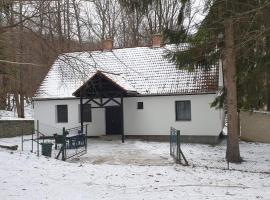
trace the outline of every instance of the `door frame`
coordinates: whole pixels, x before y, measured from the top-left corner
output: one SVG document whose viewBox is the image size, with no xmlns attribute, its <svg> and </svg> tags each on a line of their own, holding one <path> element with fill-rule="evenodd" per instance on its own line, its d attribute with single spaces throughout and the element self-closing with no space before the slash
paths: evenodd
<svg viewBox="0 0 270 200">
<path fill-rule="evenodd" d="M 123 119 L 124 121 L 123 116 L 123 109 L 121 109 L 121 106 L 107 106 L 103 107 L 105 108 L 105 129 L 106 135 L 122 135 L 123 133 L 122 134 L 123 130 Z M 119 108 L 120 116 L 120 124 L 119 122 L 120 126 L 119 129 L 119 133 L 115 134 L 112 134 L 108 133 L 107 122 L 107 109 L 109 108 L 113 108 L 111 107 L 115 107 Z"/>
</svg>

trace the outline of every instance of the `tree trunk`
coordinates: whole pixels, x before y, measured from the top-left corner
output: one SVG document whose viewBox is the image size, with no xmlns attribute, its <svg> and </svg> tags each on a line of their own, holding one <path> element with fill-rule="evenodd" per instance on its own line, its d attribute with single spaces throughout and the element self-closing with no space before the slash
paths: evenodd
<svg viewBox="0 0 270 200">
<path fill-rule="evenodd" d="M 70 44 L 71 40 L 70 31 L 71 30 L 70 27 L 70 11 L 69 13 L 70 9 L 70 5 L 69 0 L 66 0 L 66 15 L 67 31 L 67 41 L 68 39 L 67 44 L 67 50 L 70 51 Z"/>
<path fill-rule="evenodd" d="M 0 91 L 0 110 L 4 110 L 6 107 L 6 93 L 4 85 L 4 75 L 3 73 L 2 75 L 0 71 L 0 83 L 1 88 L 2 88 L 4 89 Z"/>
<path fill-rule="evenodd" d="M 267 66 L 265 72 L 266 70 L 266 96 L 267 100 L 266 98 L 267 111 L 270 111 L 270 66 Z M 270 35 L 266 36 L 265 40 L 266 44 L 266 55 L 269 59 L 270 53 Z M 270 18 L 270 15 L 269 16 Z M 270 24 L 269 25 L 270 27 Z"/>
<path fill-rule="evenodd" d="M 19 118 L 21 115 L 21 108 L 19 98 L 19 96 L 17 92 L 14 94 L 14 96 L 16 107 L 17 113 Z"/>
<path fill-rule="evenodd" d="M 236 74 L 235 53 L 234 38 L 233 21 L 234 20 L 230 19 L 225 22 L 225 67 L 225 74 L 227 94 L 227 107 L 228 129 L 228 133 L 227 148 L 226 157 L 228 162 L 241 162 L 239 147 L 238 119 L 237 114 L 237 101 L 236 78 Z"/>
<path fill-rule="evenodd" d="M 268 71 L 268 76 L 269 78 L 267 80 L 267 111 L 270 111 L 270 78 L 269 80 L 270 76 L 270 74 Z"/>
<path fill-rule="evenodd" d="M 23 118 L 25 118 L 24 105 L 24 95 L 22 94 L 20 94 L 20 110 L 21 108 L 20 116 L 18 113 L 18 117 Z"/>
<path fill-rule="evenodd" d="M 10 98 L 10 94 L 8 92 L 7 97 L 7 110 L 10 111 L 11 109 L 11 103 Z"/>
<path fill-rule="evenodd" d="M 24 118 L 24 92 L 23 81 L 24 83 L 23 73 L 25 70 L 21 64 L 19 67 L 19 87 L 20 101 L 19 108 L 17 105 L 18 111 L 18 117 L 23 118 Z M 19 29 L 20 27 L 19 40 L 19 61 L 22 62 L 23 62 L 23 28 L 22 17 L 23 7 L 22 0 L 20 0 L 20 14 L 19 18 L 21 23 Z"/>
<path fill-rule="evenodd" d="M 159 15 L 158 13 L 159 26 L 158 29 L 158 33 L 161 33 L 162 31 L 162 13 L 163 13 L 161 0 L 158 0 L 158 11 Z"/>
<path fill-rule="evenodd" d="M 59 44 L 59 48 L 57 48 L 61 50 L 62 53 L 63 51 L 63 37 L 62 28 L 61 15 L 62 17 L 61 12 L 61 0 L 58 0 L 57 3 L 57 28 L 58 36 Z"/>
<path fill-rule="evenodd" d="M 72 3 L 73 3 L 73 7 L 75 15 L 75 17 L 77 28 L 78 38 L 81 50 L 82 48 L 82 41 L 81 30 L 79 18 L 80 17 L 79 14 L 79 10 L 78 12 L 79 6 L 78 7 L 75 0 L 73 0 Z"/>
</svg>

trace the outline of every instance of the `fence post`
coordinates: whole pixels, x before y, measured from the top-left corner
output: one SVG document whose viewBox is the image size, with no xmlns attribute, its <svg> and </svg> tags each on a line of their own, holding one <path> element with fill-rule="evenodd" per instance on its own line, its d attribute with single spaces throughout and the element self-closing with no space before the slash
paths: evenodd
<svg viewBox="0 0 270 200">
<path fill-rule="evenodd" d="M 33 153 L 33 142 L 34 138 L 35 128 L 33 128 L 32 131 L 32 136 L 31 145 L 32 149 L 31 147 L 31 153 Z"/>
<path fill-rule="evenodd" d="M 181 163 L 181 159 L 180 148 L 180 130 L 177 130 L 177 157 L 179 162 Z"/>
<path fill-rule="evenodd" d="M 172 155 L 172 126 L 170 129 L 170 155 Z"/>
<path fill-rule="evenodd" d="M 63 134 L 62 149 L 62 160 L 65 161 L 66 157 L 66 140 L 65 136 L 66 134 L 65 127 L 63 127 Z"/>
<path fill-rule="evenodd" d="M 24 140 L 24 136 L 23 127 L 21 130 L 21 136 L 22 134 L 21 141 L 22 142 L 21 146 L 22 152 L 23 150 L 23 146 Z"/>
<path fill-rule="evenodd" d="M 88 124 L 86 124 L 86 127 L 85 130 L 86 128 L 85 132 L 86 130 L 85 137 L 85 149 L 87 154 L 87 134 L 88 128 Z"/>
<path fill-rule="evenodd" d="M 37 120 L 37 155 L 39 158 L 39 120 Z"/>
</svg>

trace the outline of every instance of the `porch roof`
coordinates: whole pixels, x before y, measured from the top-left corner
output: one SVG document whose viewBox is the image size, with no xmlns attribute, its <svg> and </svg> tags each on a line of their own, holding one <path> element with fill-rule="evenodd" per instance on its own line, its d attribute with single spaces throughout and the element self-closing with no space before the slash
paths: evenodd
<svg viewBox="0 0 270 200">
<path fill-rule="evenodd" d="M 102 71 L 98 71 L 94 74 L 82 85 L 73 93 L 73 96 L 78 97 L 91 98 L 95 97 L 98 98 L 124 96 L 135 94 L 137 94 L 136 89 L 125 80 L 120 74 L 103 72 Z"/>
</svg>

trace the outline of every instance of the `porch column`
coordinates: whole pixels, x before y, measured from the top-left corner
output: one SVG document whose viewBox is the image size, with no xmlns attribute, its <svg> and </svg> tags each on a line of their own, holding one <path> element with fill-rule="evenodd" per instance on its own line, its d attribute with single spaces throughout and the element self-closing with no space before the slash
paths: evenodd
<svg viewBox="0 0 270 200">
<path fill-rule="evenodd" d="M 122 135 L 122 143 L 126 142 L 125 141 L 124 128 L 124 117 L 123 102 L 123 97 L 121 94 L 121 106 L 120 104 L 122 115 L 122 122 L 121 126 L 122 130 L 121 129 L 122 133 L 121 132 Z"/>
<path fill-rule="evenodd" d="M 84 123 L 83 116 L 83 99 L 81 94 L 80 96 L 80 117 L 81 129 L 81 133 L 83 133 L 83 121 Z"/>
</svg>

